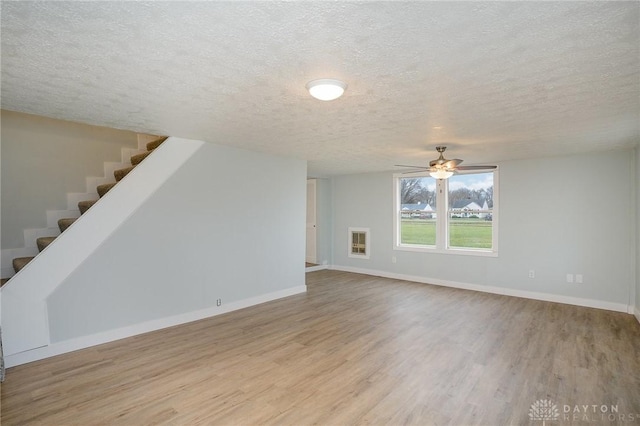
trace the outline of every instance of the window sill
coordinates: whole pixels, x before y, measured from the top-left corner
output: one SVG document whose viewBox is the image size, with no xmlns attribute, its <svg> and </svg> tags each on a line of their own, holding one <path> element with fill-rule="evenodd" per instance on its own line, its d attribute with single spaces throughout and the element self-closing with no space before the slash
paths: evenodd
<svg viewBox="0 0 640 426">
<path fill-rule="evenodd" d="M 443 250 L 434 247 L 413 245 L 397 245 L 392 249 L 402 251 L 418 252 L 439 254 L 471 256 L 488 257 L 498 257 L 498 252 L 493 250 L 475 249 L 470 249 L 452 248 Z"/>
</svg>

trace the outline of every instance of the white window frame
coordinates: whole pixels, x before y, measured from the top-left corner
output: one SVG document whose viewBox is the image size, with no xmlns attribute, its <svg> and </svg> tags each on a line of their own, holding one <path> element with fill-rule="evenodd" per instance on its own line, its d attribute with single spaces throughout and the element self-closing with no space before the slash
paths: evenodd
<svg viewBox="0 0 640 426">
<path fill-rule="evenodd" d="M 442 179 L 436 179 L 436 245 L 432 246 L 412 244 L 401 244 L 400 240 L 401 236 L 401 212 L 401 203 L 399 190 L 401 178 L 408 178 L 406 174 L 398 173 L 393 174 L 393 228 L 394 250 L 446 254 L 479 256 L 498 257 L 499 204 L 499 172 L 496 168 L 493 172 L 493 196 L 492 219 L 492 249 L 482 249 L 458 247 L 449 247 L 449 239 L 448 232 L 449 224 L 448 199 L 448 180 Z M 417 178 L 430 177 L 428 172 L 412 174 L 410 178 Z"/>
<path fill-rule="evenodd" d="M 348 227 L 348 257 L 353 258 L 366 259 L 370 259 L 370 249 L 371 245 L 370 232 L 370 228 L 354 227 Z M 365 254 L 357 254 L 352 252 L 352 236 L 354 232 L 357 233 L 365 233 Z"/>
</svg>

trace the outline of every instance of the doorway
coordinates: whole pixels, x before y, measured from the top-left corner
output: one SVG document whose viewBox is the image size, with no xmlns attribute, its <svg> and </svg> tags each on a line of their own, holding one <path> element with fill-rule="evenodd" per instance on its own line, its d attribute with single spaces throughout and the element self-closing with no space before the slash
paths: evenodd
<svg viewBox="0 0 640 426">
<path fill-rule="evenodd" d="M 315 265 L 317 262 L 317 239 L 316 206 L 316 179 L 307 179 L 307 198 L 306 221 L 306 262 L 308 267 L 310 263 Z"/>
</svg>

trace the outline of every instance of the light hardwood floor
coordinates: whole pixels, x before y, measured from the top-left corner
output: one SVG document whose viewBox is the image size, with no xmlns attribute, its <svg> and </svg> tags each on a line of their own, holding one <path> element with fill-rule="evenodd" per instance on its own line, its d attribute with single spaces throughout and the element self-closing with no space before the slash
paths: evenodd
<svg viewBox="0 0 640 426">
<path fill-rule="evenodd" d="M 333 271 L 307 273 L 308 292 L 228 314 L 135 337 L 9 369 L 1 391 L 2 425 L 29 424 L 171 424 L 175 425 L 198 424 L 249 425 L 257 424 L 326 425 L 358 424 L 477 425 L 543 425 L 541 420 L 531 421 L 528 410 L 537 400 L 550 399 L 558 406 L 559 419 L 546 425 L 640 424 L 640 326 L 633 316 L 600 310 L 466 291 Z M 564 405 L 598 405 L 597 412 L 564 419 Z M 618 406 L 614 422 L 600 415 L 601 405 Z M 629 415 L 639 416 L 631 423 Z"/>
</svg>

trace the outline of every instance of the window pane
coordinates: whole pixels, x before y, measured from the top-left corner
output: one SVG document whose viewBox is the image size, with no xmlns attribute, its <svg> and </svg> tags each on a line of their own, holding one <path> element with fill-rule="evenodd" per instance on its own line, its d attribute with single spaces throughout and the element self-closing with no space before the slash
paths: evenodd
<svg viewBox="0 0 640 426">
<path fill-rule="evenodd" d="M 416 178 L 400 178 L 400 202 L 402 208 L 423 210 L 427 209 L 435 212 L 436 208 L 436 179 L 429 177 L 420 177 Z"/>
<path fill-rule="evenodd" d="M 471 248 L 492 249 L 492 221 L 488 219 L 474 218 L 461 218 L 454 214 L 450 213 L 449 224 L 449 246 L 459 248 Z"/>
<path fill-rule="evenodd" d="M 457 175 L 450 177 L 448 184 L 449 188 L 448 195 L 448 216 L 449 246 L 459 248 L 479 248 L 488 249 L 492 248 L 493 184 L 493 172 L 480 173 Z"/>
<path fill-rule="evenodd" d="M 401 244 L 414 244 L 435 246 L 436 240 L 436 222 L 435 218 L 430 219 L 412 218 L 407 219 L 402 217 L 401 222 Z"/>
<path fill-rule="evenodd" d="M 436 242 L 436 180 L 430 177 L 418 177 L 416 178 L 409 177 L 405 178 L 400 178 L 400 212 L 399 216 L 401 221 L 400 226 L 401 233 L 400 240 L 400 244 L 413 244 L 434 246 Z"/>
</svg>

